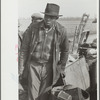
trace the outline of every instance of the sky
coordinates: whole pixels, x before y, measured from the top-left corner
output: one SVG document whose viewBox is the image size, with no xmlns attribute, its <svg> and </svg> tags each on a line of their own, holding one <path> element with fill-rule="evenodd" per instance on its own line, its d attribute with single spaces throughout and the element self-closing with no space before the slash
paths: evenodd
<svg viewBox="0 0 100 100">
<path fill-rule="evenodd" d="M 19 0 L 18 3 L 18 17 L 21 18 L 28 18 L 34 13 L 40 13 L 45 11 L 46 4 L 49 3 L 54 3 L 59 5 L 60 6 L 60 10 L 59 14 L 63 15 L 63 17 L 80 17 L 84 14 L 83 13 L 89 14 L 91 18 L 93 18 L 97 16 L 97 11 L 98 13 L 97 6 L 97 2 L 99 1 L 95 0 Z"/>
</svg>

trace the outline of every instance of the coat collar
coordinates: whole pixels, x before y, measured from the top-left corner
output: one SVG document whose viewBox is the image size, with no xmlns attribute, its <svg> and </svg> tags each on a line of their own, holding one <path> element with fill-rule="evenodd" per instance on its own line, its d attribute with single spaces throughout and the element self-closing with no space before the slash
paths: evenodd
<svg viewBox="0 0 100 100">
<path fill-rule="evenodd" d="M 62 33 L 62 31 L 64 28 L 62 25 L 57 22 L 55 22 L 53 26 L 53 29 L 56 29 L 58 35 L 61 35 Z M 33 27 L 36 29 L 42 29 L 40 28 L 44 29 L 44 20 L 38 23 L 36 23 L 34 24 L 33 22 Z"/>
</svg>

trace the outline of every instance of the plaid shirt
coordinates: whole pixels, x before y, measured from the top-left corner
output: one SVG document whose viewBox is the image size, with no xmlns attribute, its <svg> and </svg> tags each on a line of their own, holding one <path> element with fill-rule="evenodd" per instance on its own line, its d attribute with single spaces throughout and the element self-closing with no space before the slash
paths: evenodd
<svg viewBox="0 0 100 100">
<path fill-rule="evenodd" d="M 35 60 L 41 62 L 42 63 L 47 61 L 52 57 L 52 53 L 53 47 L 52 49 L 53 45 L 53 35 L 54 31 L 53 28 L 51 28 L 48 30 L 44 29 L 46 28 L 41 28 L 39 31 L 39 33 L 38 42 L 36 47 L 34 51 L 32 57 L 33 55 L 33 58 L 37 59 Z"/>
</svg>

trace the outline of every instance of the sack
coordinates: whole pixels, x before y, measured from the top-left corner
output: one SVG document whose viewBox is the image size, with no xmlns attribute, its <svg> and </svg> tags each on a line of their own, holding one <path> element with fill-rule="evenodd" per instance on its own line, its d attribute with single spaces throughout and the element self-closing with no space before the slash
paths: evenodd
<svg viewBox="0 0 100 100">
<path fill-rule="evenodd" d="M 54 90 L 54 92 L 52 92 L 49 100 L 89 100 L 89 93 L 79 88 L 71 88 L 71 89 L 66 89 L 66 87 L 63 87 L 63 89 L 60 87 L 60 89 L 57 88 L 58 90 Z M 59 98 L 59 93 L 61 98 Z M 62 92 L 62 93 L 61 92 Z M 61 93 L 61 94 L 60 93 Z"/>
</svg>

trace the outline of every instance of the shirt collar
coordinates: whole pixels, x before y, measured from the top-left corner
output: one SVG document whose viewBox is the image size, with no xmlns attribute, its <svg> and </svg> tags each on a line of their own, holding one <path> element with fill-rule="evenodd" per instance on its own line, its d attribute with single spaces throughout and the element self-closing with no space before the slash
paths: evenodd
<svg viewBox="0 0 100 100">
<path fill-rule="evenodd" d="M 40 29 L 45 30 L 48 32 L 49 31 L 52 29 L 55 29 L 53 24 L 52 27 L 47 31 L 44 24 L 44 21 L 43 21 L 40 26 Z"/>
</svg>

